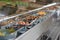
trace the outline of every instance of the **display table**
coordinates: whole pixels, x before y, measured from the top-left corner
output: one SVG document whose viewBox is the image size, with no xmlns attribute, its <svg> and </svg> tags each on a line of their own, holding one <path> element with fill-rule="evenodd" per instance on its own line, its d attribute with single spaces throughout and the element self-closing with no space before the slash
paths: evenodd
<svg viewBox="0 0 60 40">
<path fill-rule="evenodd" d="M 52 21 L 52 15 L 54 14 L 49 15 L 51 16 L 47 15 L 50 17 L 47 17 L 47 19 L 40 23 L 35 26 L 23 34 L 14 40 L 37 40 L 43 32 L 47 31 L 47 30 L 52 28 L 48 26 Z"/>
</svg>

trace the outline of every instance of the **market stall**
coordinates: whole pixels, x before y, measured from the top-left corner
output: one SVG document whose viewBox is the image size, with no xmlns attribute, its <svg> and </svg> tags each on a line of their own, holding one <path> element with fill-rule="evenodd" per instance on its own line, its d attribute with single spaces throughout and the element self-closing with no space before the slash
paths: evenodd
<svg viewBox="0 0 60 40">
<path fill-rule="evenodd" d="M 33 10 L 29 10 L 28 12 L 26 12 L 19 14 L 6 17 L 5 17 L 1 19 L 0 20 L 0 39 L 3 40 L 37 40 L 38 37 L 44 32 L 50 29 L 50 27 L 44 25 L 42 25 L 46 23 L 46 25 L 51 23 L 49 21 L 53 22 L 52 21 L 53 15 L 54 15 L 56 11 L 53 11 L 57 9 L 58 8 L 53 8 L 51 12 L 51 9 L 48 8 L 52 6 L 59 4 L 57 3 L 51 3 L 53 4 L 46 5 L 40 8 L 39 8 Z"/>
</svg>

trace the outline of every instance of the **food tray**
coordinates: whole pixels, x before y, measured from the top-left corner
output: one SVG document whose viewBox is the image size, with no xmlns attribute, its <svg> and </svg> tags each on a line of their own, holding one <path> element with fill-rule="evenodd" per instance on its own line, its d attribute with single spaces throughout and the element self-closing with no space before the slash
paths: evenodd
<svg viewBox="0 0 60 40">
<path fill-rule="evenodd" d="M 32 23 L 32 25 L 25 25 L 24 27 L 24 25 L 19 29 L 16 31 L 12 33 L 8 36 L 6 37 L 9 37 L 11 39 L 10 37 L 12 36 L 13 39 L 15 39 L 17 35 L 17 32 L 20 32 L 22 35 L 24 33 L 29 29 L 33 27 L 39 23 L 47 19 L 45 18 L 49 16 L 45 15 L 44 17 L 39 18 Z M 50 15 L 49 12 L 48 15 Z"/>
<path fill-rule="evenodd" d="M 10 38 L 10 39 L 13 39 L 13 40 L 16 38 L 17 34 L 18 31 L 21 34 L 25 33 L 26 31 L 28 31 L 28 29 L 29 29 L 33 27 L 39 23 L 43 21 L 46 20 L 47 17 L 49 17 L 50 14 L 51 14 L 51 12 L 47 13 L 47 15 L 44 15 L 45 16 L 40 17 L 31 21 L 32 23 L 31 23 L 32 25 L 22 25 L 20 24 L 19 26 L 23 26 L 16 31 L 11 33 L 11 34 L 9 34 L 9 36 L 5 36 L 6 39 L 8 38 L 9 39 Z M 33 10 L 32 11 L 29 11 L 29 13 L 28 12 L 26 14 L 29 14 L 30 15 L 30 12 L 32 16 L 34 14 L 34 16 L 37 16 L 35 14 L 37 14 L 38 11 L 36 12 Z M 22 16 L 25 16 L 23 14 L 17 15 L 12 17 L 12 19 L 16 18 L 17 16 L 19 17 L 20 16 L 22 15 Z M 26 18 L 24 17 L 21 20 L 15 20 L 15 24 L 16 24 L 16 22 L 18 22 L 25 19 Z M 3 26 L 1 26 L 4 29 Z M 12 26 L 14 26 L 14 24 Z M 11 36 L 12 38 L 10 38 Z M 13 18 L 13 17 L 15 17 Z M 32 11 L 33 11 L 33 12 Z M 46 11 L 47 12 L 47 11 Z M 9 19 L 9 18 L 8 19 Z M 10 18 L 11 19 L 11 18 Z M 7 20 L 7 19 L 6 19 Z M 4 20 L 5 21 L 5 20 Z M 33 21 L 33 22 L 32 21 Z M 11 26 L 11 25 L 10 25 Z M 5 26 L 6 27 L 6 26 Z M 8 27 L 8 26 L 7 26 Z M 8 37 L 9 37 L 9 38 Z"/>
</svg>

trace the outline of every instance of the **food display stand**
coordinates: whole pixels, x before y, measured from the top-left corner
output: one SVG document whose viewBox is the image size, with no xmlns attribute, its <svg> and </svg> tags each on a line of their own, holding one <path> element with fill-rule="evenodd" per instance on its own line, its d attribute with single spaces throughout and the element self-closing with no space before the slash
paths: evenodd
<svg viewBox="0 0 60 40">
<path fill-rule="evenodd" d="M 24 13 L 11 16 L 10 16 L 0 19 L 0 27 L 1 25 L 0 30 L 0 35 L 1 33 L 0 38 L 2 40 L 37 40 L 42 34 L 43 33 L 47 31 L 48 30 L 50 30 L 54 28 L 55 27 L 51 27 L 47 25 L 51 24 L 52 20 L 53 17 L 54 19 L 53 14 L 54 16 L 55 12 L 53 9 L 52 11 L 45 8 L 48 8 L 55 5 L 60 4 L 58 3 L 51 3 L 53 4 L 49 4 L 44 6 L 43 7 L 32 10 L 29 11 Z"/>
</svg>

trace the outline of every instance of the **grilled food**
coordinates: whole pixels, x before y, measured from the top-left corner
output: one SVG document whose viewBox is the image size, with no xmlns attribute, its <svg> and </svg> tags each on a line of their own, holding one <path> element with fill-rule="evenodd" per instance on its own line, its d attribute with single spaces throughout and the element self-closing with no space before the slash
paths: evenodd
<svg viewBox="0 0 60 40">
<path fill-rule="evenodd" d="M 4 26 L 10 23 L 16 22 L 12 19 L 9 20 L 5 21 L 4 21 L 0 23 L 0 26 Z"/>
<path fill-rule="evenodd" d="M 29 22 L 19 21 L 18 24 L 23 25 L 29 25 Z"/>
<path fill-rule="evenodd" d="M 33 20 L 38 17 L 36 16 L 29 16 L 25 18 L 28 20 Z"/>
<path fill-rule="evenodd" d="M 45 11 L 41 11 L 37 13 L 42 16 L 46 15 L 46 12 Z"/>
</svg>

